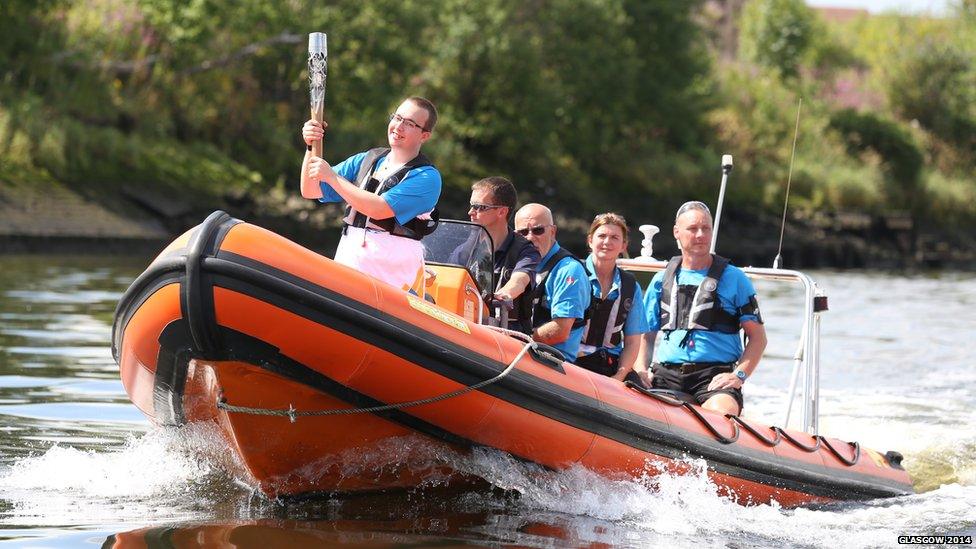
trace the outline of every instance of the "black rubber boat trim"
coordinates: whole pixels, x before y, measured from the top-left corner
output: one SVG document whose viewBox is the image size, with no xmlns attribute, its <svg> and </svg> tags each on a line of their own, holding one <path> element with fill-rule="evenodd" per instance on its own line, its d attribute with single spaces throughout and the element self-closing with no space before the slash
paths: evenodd
<svg viewBox="0 0 976 549">
<path fill-rule="evenodd" d="M 215 353 L 220 347 L 216 332 L 216 319 L 213 300 L 213 286 L 208 274 L 203 268 L 202 263 L 206 257 L 213 255 L 231 226 L 239 222 L 222 211 L 216 211 L 209 215 L 193 234 L 187 246 L 186 263 L 186 276 L 181 287 L 181 310 L 187 322 L 196 351 L 204 354 Z"/>
<path fill-rule="evenodd" d="M 515 371 L 510 382 L 484 392 L 577 428 L 672 459 L 680 459 L 689 455 L 702 455 L 715 471 L 772 486 L 837 499 L 858 499 L 905 494 L 907 489 L 897 483 L 888 486 L 869 481 L 860 475 L 850 478 L 846 471 L 812 467 L 800 462 L 742 448 L 732 451 L 717 451 L 716 442 L 692 433 L 673 434 L 667 425 L 621 410 L 610 410 L 598 401 L 553 387 L 530 375 Z M 382 345 L 388 351 L 414 363 L 463 383 L 473 383 L 498 370 L 501 365 L 489 366 L 482 373 L 465 375 L 464 363 L 483 358 L 479 355 L 446 357 L 444 347 L 454 345 L 443 341 L 434 349 L 435 362 L 403 347 L 404 341 L 394 342 L 383 336 L 383 326 L 368 326 L 363 324 L 362 312 L 341 307 L 331 307 L 332 314 L 322 314 L 318 307 L 309 308 L 310 298 L 305 289 L 288 285 L 270 291 L 260 288 L 266 285 L 276 286 L 275 279 L 259 280 L 267 275 L 227 260 L 224 251 L 225 259 L 210 258 L 204 261 L 207 270 L 212 271 L 214 284 L 245 294 L 374 344 Z M 176 372 L 162 371 L 159 388 L 181 389 L 181 378 L 171 373 L 185 372 L 185 364 L 174 364 Z M 175 410 L 169 415 L 182 422 L 178 392 L 166 400 Z M 405 341 L 415 344 L 437 337 L 430 333 L 423 339 L 412 332 Z M 340 321 L 350 313 L 360 313 L 353 322 Z M 258 279 L 256 285 L 242 281 L 247 278 Z M 426 433 L 443 440 L 444 433 Z M 254 361 L 263 367 L 268 362 Z M 234 273 L 229 277 L 219 273 Z"/>
<path fill-rule="evenodd" d="M 673 459 L 694 455 L 705 456 L 717 471 L 774 486 L 841 499 L 850 499 L 853 491 L 863 497 L 904 494 L 905 488 L 898 483 L 888 486 L 866 480 L 863 475 L 853 475 L 847 471 L 814 466 L 745 448 L 731 449 L 708 437 L 686 432 L 675 434 L 668 425 L 619 409 L 610 409 L 603 403 L 547 383 L 521 371 L 515 371 L 505 380 L 483 392 L 577 428 Z M 465 384 L 471 384 L 496 374 L 504 365 L 431 334 L 418 335 L 415 328 L 379 311 L 369 310 L 360 303 L 341 297 L 344 304 L 328 303 L 329 290 L 317 287 L 313 290 L 308 282 L 298 279 L 287 281 L 288 273 L 260 271 L 273 269 L 244 257 L 221 251 L 217 257 L 205 260 L 205 267 L 214 273 L 214 284 L 253 297 L 380 347 L 415 364 Z"/>
</svg>

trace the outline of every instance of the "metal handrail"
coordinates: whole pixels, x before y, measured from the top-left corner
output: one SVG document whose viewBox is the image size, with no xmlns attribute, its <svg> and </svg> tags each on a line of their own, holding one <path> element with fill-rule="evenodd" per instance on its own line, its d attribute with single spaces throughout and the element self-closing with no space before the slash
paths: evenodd
<svg viewBox="0 0 976 549">
<path fill-rule="evenodd" d="M 746 267 L 742 269 L 748 277 L 755 279 L 789 282 L 798 282 L 804 287 L 805 301 L 803 315 L 803 324 L 797 349 L 794 355 L 794 364 L 789 391 L 784 427 L 788 427 L 794 400 L 797 394 L 798 374 L 802 372 L 802 423 L 802 430 L 812 435 L 819 434 L 819 387 L 820 313 L 815 310 L 815 298 L 822 294 L 817 284 L 807 275 L 799 271 L 780 269 Z M 666 268 L 667 262 L 644 257 L 633 259 L 619 259 L 617 265 L 624 270 L 642 272 L 659 272 Z"/>
</svg>

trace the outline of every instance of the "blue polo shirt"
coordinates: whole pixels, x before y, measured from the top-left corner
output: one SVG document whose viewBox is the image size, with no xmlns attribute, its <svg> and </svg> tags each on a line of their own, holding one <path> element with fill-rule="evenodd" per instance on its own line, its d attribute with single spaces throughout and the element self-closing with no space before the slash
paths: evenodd
<svg viewBox="0 0 976 549">
<path fill-rule="evenodd" d="M 442 182 L 439 171 L 433 166 L 423 166 L 410 170 L 399 184 L 388 191 L 380 195 L 392 209 L 398 223 L 404 224 L 420 215 L 431 211 L 435 208 L 441 192 Z M 364 151 L 348 158 L 333 168 L 338 175 L 355 184 L 355 180 L 367 152 Z M 323 196 L 319 201 L 324 203 L 343 202 L 341 197 L 327 182 L 321 181 L 320 186 Z M 379 159 L 376 165 L 377 169 L 387 161 L 389 154 Z"/>
<path fill-rule="evenodd" d="M 582 319 L 590 303 L 590 288 L 587 274 L 582 264 L 574 258 L 566 257 L 561 260 L 554 266 L 545 282 L 544 290 L 542 298 L 550 310 L 552 318 L 575 318 Z M 568 340 L 552 346 L 562 353 L 564 360 L 573 362 L 577 355 L 584 328 L 580 326 L 571 330 Z M 540 266 L 545 264 L 549 259 L 560 247 L 558 243 L 554 243 L 552 247 L 539 263 Z"/>
<path fill-rule="evenodd" d="M 661 339 L 655 357 L 655 362 L 737 362 L 744 351 L 740 334 L 729 334 L 713 331 L 693 330 L 689 340 L 684 347 L 679 345 L 688 330 L 676 329 Z M 742 270 L 732 265 L 728 265 L 718 283 L 717 292 L 721 305 L 726 312 L 734 315 L 739 308 L 747 304 L 756 293 L 750 280 Z M 660 309 L 659 302 L 663 283 L 664 271 L 656 274 L 649 285 L 645 295 L 645 307 L 649 330 L 657 332 L 660 328 Z M 698 286 L 707 275 L 708 269 L 697 270 L 679 269 L 676 284 Z M 759 321 L 758 315 L 749 314 L 740 317 L 740 323 L 750 320 Z"/>
<path fill-rule="evenodd" d="M 644 334 L 649 331 L 644 305 L 643 293 L 638 283 L 635 286 L 632 307 L 624 321 L 623 336 Z M 602 294 L 602 289 L 595 268 L 592 254 L 585 259 L 589 273 L 589 280 L 593 296 L 599 298 Z M 610 290 L 607 295 L 607 299 L 615 300 L 619 298 L 621 283 L 620 268 L 615 268 Z M 599 348 L 581 344 L 580 356 L 595 353 Z M 623 337 L 620 344 L 612 348 L 607 348 L 608 352 L 619 357 L 623 349 Z M 616 319 L 610 318 L 611 323 Z"/>
</svg>

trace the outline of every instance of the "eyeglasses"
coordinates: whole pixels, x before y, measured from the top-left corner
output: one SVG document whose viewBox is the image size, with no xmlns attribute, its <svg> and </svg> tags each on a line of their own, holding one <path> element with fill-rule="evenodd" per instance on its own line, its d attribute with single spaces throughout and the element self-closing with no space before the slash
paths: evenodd
<svg viewBox="0 0 976 549">
<path fill-rule="evenodd" d="M 529 228 L 516 229 L 515 233 L 516 232 L 523 236 L 527 236 L 530 232 L 534 235 L 539 236 L 543 234 L 550 225 L 543 225 Z"/>
<path fill-rule="evenodd" d="M 399 124 L 405 125 L 410 128 L 418 129 L 422 131 L 427 131 L 424 127 L 412 120 L 408 118 L 402 116 L 397 113 L 390 114 L 390 121 Z"/>
<path fill-rule="evenodd" d="M 482 212 L 503 207 L 506 206 L 499 205 L 483 204 L 477 203 L 473 203 L 469 205 L 470 209 L 476 212 Z"/>
</svg>

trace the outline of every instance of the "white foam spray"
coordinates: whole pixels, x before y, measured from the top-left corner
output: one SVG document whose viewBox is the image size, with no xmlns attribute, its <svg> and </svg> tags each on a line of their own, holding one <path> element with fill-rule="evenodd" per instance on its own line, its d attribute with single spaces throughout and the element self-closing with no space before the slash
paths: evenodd
<svg viewBox="0 0 976 549">
<path fill-rule="evenodd" d="M 206 502 L 221 497 L 212 487 L 225 486 L 224 491 L 239 490 L 214 456 L 219 455 L 221 444 L 216 433 L 199 427 L 177 430 L 155 430 L 141 436 L 129 438 L 120 450 L 108 452 L 78 449 L 55 445 L 42 454 L 21 459 L 0 473 L 0 497 L 11 505 L 0 517 L 0 521 L 10 524 L 27 523 L 36 525 L 87 524 L 132 520 L 155 522 L 208 516 Z"/>
</svg>

